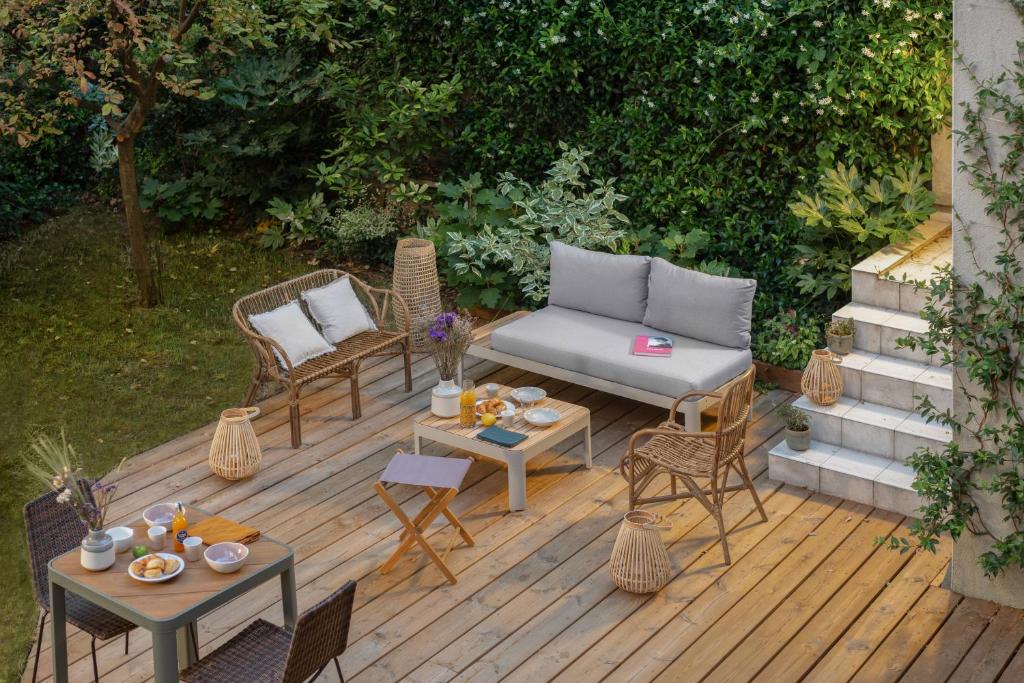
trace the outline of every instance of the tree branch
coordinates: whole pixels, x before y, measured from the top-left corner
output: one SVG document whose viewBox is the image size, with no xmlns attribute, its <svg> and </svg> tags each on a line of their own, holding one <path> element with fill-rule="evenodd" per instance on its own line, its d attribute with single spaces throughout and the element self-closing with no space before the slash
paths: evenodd
<svg viewBox="0 0 1024 683">
<path fill-rule="evenodd" d="M 171 37 L 171 41 L 175 43 L 179 43 L 181 39 L 198 17 L 200 11 L 205 3 L 205 0 L 196 0 L 188 14 L 183 20 L 179 20 L 179 24 L 177 29 Z M 180 7 L 183 8 L 184 4 L 184 0 L 180 0 Z"/>
</svg>

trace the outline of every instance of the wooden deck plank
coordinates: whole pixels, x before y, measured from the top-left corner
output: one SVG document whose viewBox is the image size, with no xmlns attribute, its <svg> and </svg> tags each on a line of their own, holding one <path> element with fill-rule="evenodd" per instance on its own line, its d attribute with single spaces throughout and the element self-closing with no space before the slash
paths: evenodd
<svg viewBox="0 0 1024 683">
<path fill-rule="evenodd" d="M 936 681 L 945 681 L 952 673 L 982 633 L 986 629 L 998 610 L 998 606 L 993 603 L 972 598 L 964 598 L 943 625 L 936 633 L 901 680 L 909 682 L 932 683 Z"/>
<path fill-rule="evenodd" d="M 804 679 L 814 683 L 826 683 L 838 680 L 849 680 L 898 623 L 902 615 L 912 608 L 927 589 L 934 577 L 943 572 L 948 562 L 948 554 L 940 553 L 936 555 L 926 552 L 917 552 L 904 570 L 842 635 Z"/>
<path fill-rule="evenodd" d="M 914 607 L 903 618 L 901 622 L 872 654 L 851 680 L 856 683 L 894 683 L 899 680 L 960 601 L 962 596 L 932 585 Z"/>
<path fill-rule="evenodd" d="M 1024 640 L 1024 612 L 1006 607 L 1001 607 L 986 630 L 977 640 L 946 683 L 985 683 L 996 681 Z"/>
<path fill-rule="evenodd" d="M 872 586 L 876 574 L 883 573 L 893 576 L 908 558 L 859 542 L 854 538 L 845 541 L 813 575 L 809 577 L 759 625 L 705 679 L 720 682 L 753 679 L 775 654 L 834 597 L 838 596 L 847 600 Z M 882 511 L 880 517 L 897 523 L 903 517 Z M 618 673 L 609 680 L 627 680 Z"/>
<path fill-rule="evenodd" d="M 349 650 L 341 660 L 348 681 L 545 680 L 649 680 L 660 674 L 665 679 L 748 680 L 759 674 L 787 682 L 806 672 L 830 680 L 896 680 L 939 680 L 968 673 L 978 680 L 1019 680 L 1024 666 L 1024 621 L 1018 612 L 960 598 L 924 578 L 921 563 L 872 546 L 868 539 L 893 532 L 901 517 L 770 482 L 765 478 L 765 452 L 779 429 L 771 411 L 791 396 L 778 390 L 757 398 L 745 450 L 772 519 L 762 525 L 745 491 L 732 492 L 726 506 L 734 563 L 722 565 L 716 530 L 704 510 L 692 501 L 661 504 L 658 509 L 672 514 L 674 529 L 664 534 L 678 575 L 654 596 L 633 596 L 613 588 L 606 565 L 625 506 L 625 483 L 615 470 L 631 432 L 664 419 L 664 409 L 484 361 L 467 358 L 467 374 L 479 381 L 542 385 L 554 398 L 587 406 L 593 414 L 595 468 L 582 467 L 582 439 L 578 434 L 528 463 L 528 511 L 508 513 L 505 470 L 488 461 L 474 462 L 452 507 L 478 539 L 477 547 L 456 545 L 448 559 L 460 581 L 451 587 L 421 554 L 410 554 L 387 576 L 376 571 L 396 542 L 400 526 L 370 488 L 396 449 L 411 447 L 411 417 L 427 406 L 435 377 L 431 359 L 420 356 L 414 365 L 415 391 L 405 394 L 398 360 L 376 360 L 363 371 L 364 419 L 351 421 L 347 381 L 318 381 L 302 399 L 304 444 L 290 449 L 286 399 L 280 393 L 265 400 L 254 426 L 264 448 L 263 470 L 248 481 L 229 483 L 210 475 L 206 459 L 214 422 L 140 454 L 116 475 L 124 493 L 115 514 L 128 520 L 156 501 L 176 498 L 254 525 L 295 549 L 300 609 L 311 605 L 350 578 L 359 580 Z M 278 586 L 266 585 L 199 620 L 202 653 L 208 652 L 257 617 L 281 623 Z M 141 683 L 152 679 L 149 633 L 135 631 L 126 657 L 121 640 L 100 645 L 98 657 L 102 681 Z M 88 638 L 71 628 L 72 680 L 91 680 Z M 422 505 L 422 494 L 408 487 L 395 487 L 395 497 L 408 513 Z M 41 644 L 40 681 L 50 681 L 49 631 Z M 438 522 L 426 531 L 434 545 L 444 544 L 450 531 Z M 428 442 L 426 452 L 445 455 L 459 452 Z M 330 668 L 318 681 L 337 682 Z"/>
<path fill-rule="evenodd" d="M 740 591 L 723 601 L 724 613 L 709 627 L 703 626 L 695 632 L 689 622 L 693 619 L 689 607 L 683 614 L 685 620 L 678 622 L 674 619 L 660 628 L 643 633 L 638 623 L 632 631 L 623 624 L 563 673 L 565 680 L 574 674 L 603 675 L 637 652 L 647 656 L 646 649 L 653 646 L 661 650 L 662 654 L 651 657 L 652 665 L 644 669 L 644 676 L 671 675 L 682 671 L 686 677 L 698 680 L 712 670 L 717 663 L 810 574 L 851 534 L 858 534 L 867 543 L 880 527 L 885 534 L 892 525 L 867 518 L 871 508 L 854 503 L 841 503 L 822 525 L 797 541 L 797 545 L 785 560 L 778 564 L 759 563 L 755 568 L 768 574 L 754 586 L 744 585 Z M 602 660 L 609 663 L 603 667 L 596 666 Z"/>
</svg>

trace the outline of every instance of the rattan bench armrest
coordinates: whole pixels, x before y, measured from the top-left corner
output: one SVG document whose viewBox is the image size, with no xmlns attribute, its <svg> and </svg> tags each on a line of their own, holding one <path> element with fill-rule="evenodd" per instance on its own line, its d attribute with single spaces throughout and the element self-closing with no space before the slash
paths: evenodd
<svg viewBox="0 0 1024 683">
<path fill-rule="evenodd" d="M 294 367 L 289 357 L 282 346 L 271 337 L 263 336 L 247 330 L 244 332 L 251 342 L 262 345 L 269 348 L 269 352 L 264 349 L 264 353 L 265 359 L 268 363 L 268 371 L 274 371 L 278 366 L 277 360 L 274 356 L 273 349 L 277 352 L 284 361 L 286 371 L 290 376 L 293 371 Z"/>
</svg>

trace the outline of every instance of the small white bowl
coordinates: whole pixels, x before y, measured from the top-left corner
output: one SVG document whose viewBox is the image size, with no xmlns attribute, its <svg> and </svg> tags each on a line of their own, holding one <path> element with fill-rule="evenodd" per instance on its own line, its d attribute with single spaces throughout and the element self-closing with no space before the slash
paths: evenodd
<svg viewBox="0 0 1024 683">
<path fill-rule="evenodd" d="M 551 408 L 534 408 L 524 412 L 523 417 L 529 424 L 539 427 L 547 427 L 552 425 L 559 421 L 562 416 L 558 410 Z"/>
<path fill-rule="evenodd" d="M 119 554 L 128 550 L 133 546 L 134 536 L 134 530 L 130 527 L 114 527 L 105 531 L 110 536 L 114 543 L 114 551 Z"/>
<path fill-rule="evenodd" d="M 245 545 L 232 542 L 223 542 L 210 545 L 204 553 L 204 558 L 211 569 L 220 573 L 227 574 L 238 571 L 243 565 L 249 553 L 249 549 Z"/>
<path fill-rule="evenodd" d="M 544 399 L 547 395 L 544 389 L 537 387 L 519 387 L 511 391 L 512 398 L 522 405 L 531 406 Z"/>
<path fill-rule="evenodd" d="M 149 527 L 160 525 L 161 526 L 170 527 L 176 509 L 176 505 L 172 503 L 161 503 L 146 508 L 143 513 L 143 519 Z"/>
</svg>

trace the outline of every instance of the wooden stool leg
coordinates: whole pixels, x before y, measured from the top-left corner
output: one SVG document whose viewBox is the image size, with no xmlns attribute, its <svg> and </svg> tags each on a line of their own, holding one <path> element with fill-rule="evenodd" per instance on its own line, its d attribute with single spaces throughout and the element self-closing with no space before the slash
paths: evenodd
<svg viewBox="0 0 1024 683">
<path fill-rule="evenodd" d="M 471 546 L 475 546 L 475 541 L 469 532 L 453 512 L 446 505 L 441 512 L 462 537 L 467 544 Z M 431 498 L 437 497 L 438 493 L 432 487 L 423 487 Z"/>
<path fill-rule="evenodd" d="M 380 573 L 386 573 L 394 568 L 401 556 L 415 543 L 419 544 L 427 555 L 438 567 L 451 584 L 457 583 L 457 579 L 422 535 L 422 529 L 428 527 L 435 517 L 442 511 L 458 492 L 456 489 L 449 489 L 446 493 L 431 500 L 427 507 L 426 515 L 422 513 L 416 517 L 422 517 L 420 525 L 414 525 L 398 504 L 390 497 L 381 483 L 377 482 L 374 486 L 377 492 L 407 530 L 408 535 L 399 545 L 394 552 L 380 568 Z"/>
</svg>

